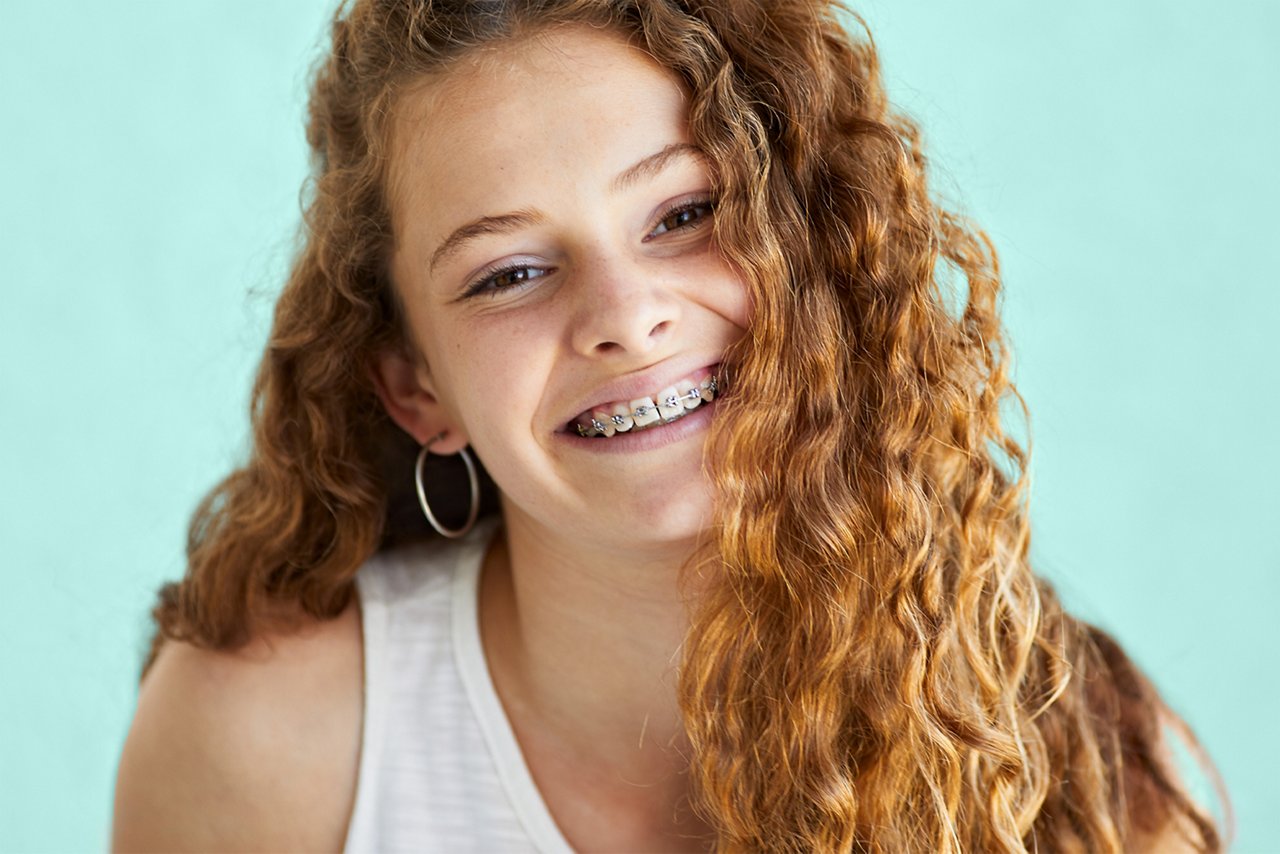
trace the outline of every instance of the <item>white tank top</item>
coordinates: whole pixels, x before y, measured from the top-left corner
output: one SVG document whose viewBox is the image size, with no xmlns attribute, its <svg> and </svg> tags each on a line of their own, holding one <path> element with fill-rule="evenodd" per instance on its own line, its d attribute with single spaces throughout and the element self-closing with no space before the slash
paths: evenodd
<svg viewBox="0 0 1280 854">
<path fill-rule="evenodd" d="M 451 854 L 505 854 L 512 851 L 569 854 L 573 851 L 553 820 L 531 776 L 494 687 L 480 642 L 476 587 L 482 559 L 499 521 L 486 519 L 461 541 L 435 542 L 374 556 L 356 575 L 362 613 L 364 650 L 364 712 L 356 800 L 344 848 L 348 852 L 447 852 Z"/>
</svg>

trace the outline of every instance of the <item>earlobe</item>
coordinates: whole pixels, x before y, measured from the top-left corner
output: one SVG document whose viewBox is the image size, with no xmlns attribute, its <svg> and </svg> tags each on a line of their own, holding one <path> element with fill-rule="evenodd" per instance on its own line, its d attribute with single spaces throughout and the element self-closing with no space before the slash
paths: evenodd
<svg viewBox="0 0 1280 854">
<path fill-rule="evenodd" d="M 440 438 L 433 446 L 433 452 L 446 454 L 455 452 L 468 444 L 468 437 L 438 399 L 426 368 L 398 349 L 389 349 L 378 354 L 370 368 L 371 377 L 377 395 L 392 421 L 422 445 L 433 439 Z"/>
</svg>

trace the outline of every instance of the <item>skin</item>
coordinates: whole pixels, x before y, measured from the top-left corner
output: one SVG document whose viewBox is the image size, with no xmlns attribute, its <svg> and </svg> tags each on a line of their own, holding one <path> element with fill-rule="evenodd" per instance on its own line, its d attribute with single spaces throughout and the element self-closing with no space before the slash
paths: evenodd
<svg viewBox="0 0 1280 854">
<path fill-rule="evenodd" d="M 360 745 L 362 664 L 359 609 L 353 604 L 339 618 L 286 634 L 265 631 L 244 648 L 233 652 L 201 650 L 180 642 L 167 642 L 143 683 L 118 770 L 111 850 L 145 852 L 336 851 L 342 848 L 354 798 Z"/>
<path fill-rule="evenodd" d="M 413 339 L 407 351 L 383 353 L 373 381 L 391 417 L 416 439 L 447 455 L 469 444 L 502 488 L 505 529 L 485 557 L 480 589 L 480 626 L 491 675 L 543 799 L 571 845 L 579 851 L 703 851 L 712 848 L 707 830 L 685 809 L 687 753 L 675 699 L 675 664 L 687 624 L 677 582 L 679 568 L 696 549 L 711 507 L 705 479 L 699 474 L 704 432 L 646 452 L 602 455 L 563 442 L 554 431 L 609 382 L 650 373 L 678 380 L 685 367 L 711 363 L 745 332 L 751 315 L 746 289 L 710 240 L 709 210 L 665 220 L 672 205 L 706 198 L 712 178 L 699 158 L 685 154 L 618 190 L 614 179 L 627 168 L 674 143 L 688 142 L 685 95 L 671 75 L 609 33 L 567 28 L 465 59 L 446 76 L 415 87 L 400 102 L 391 169 L 395 249 L 391 267 Z M 118 772 L 113 850 L 162 851 L 341 850 L 354 801 L 361 734 L 361 628 L 355 603 L 337 619 L 287 633 L 265 629 L 243 650 L 219 653 L 168 642 L 144 683 Z M 539 223 L 473 240 L 434 266 L 431 259 L 450 232 L 477 217 L 537 210 Z M 458 298 L 479 272 L 510 260 L 530 266 L 523 287 L 490 297 Z M 1191 851 L 1173 827 L 1135 850 Z"/>
<path fill-rule="evenodd" d="M 675 699 L 675 664 L 687 624 L 676 576 L 702 537 L 712 503 L 700 469 L 706 428 L 658 448 L 621 454 L 595 454 L 555 432 L 614 383 L 637 378 L 652 392 L 719 358 L 746 330 L 751 313 L 746 288 L 711 240 L 711 172 L 696 152 L 681 151 L 619 186 L 618 176 L 661 151 L 688 142 L 685 95 L 672 75 L 612 34 L 571 27 L 477 54 L 402 96 L 392 143 L 391 193 L 395 246 L 390 269 L 412 333 L 410 348 L 383 354 L 372 379 L 391 417 L 413 437 L 445 455 L 469 444 L 502 490 L 505 531 L 486 555 L 480 585 L 480 631 L 493 680 L 547 806 L 573 848 L 584 851 L 702 851 L 710 848 L 706 830 L 685 807 L 687 755 Z M 358 608 L 336 620 L 290 635 L 267 633 L 239 653 L 201 652 L 178 642 L 166 645 L 145 684 L 120 766 L 113 845 L 118 850 L 340 849 L 353 803 L 360 736 L 360 637 Z M 433 266 L 433 257 L 446 237 L 474 218 L 535 210 L 538 223 L 469 241 Z M 514 260 L 529 269 L 492 283 L 523 285 L 491 296 L 460 297 L 479 273 Z"/>
<path fill-rule="evenodd" d="M 671 822 L 687 789 L 673 665 L 687 625 L 676 578 L 705 528 L 712 504 L 700 471 L 705 430 L 658 449 L 602 455 L 555 432 L 585 404 L 609 397 L 606 384 L 633 377 L 655 377 L 653 391 L 720 357 L 746 330 L 750 313 L 746 287 L 712 242 L 709 207 L 670 218 L 671 206 L 708 199 L 712 175 L 699 155 L 682 152 L 619 189 L 616 177 L 667 147 L 689 142 L 684 93 L 668 73 L 611 34 L 572 29 L 541 35 L 512 50 L 481 56 L 407 97 L 395 137 L 392 177 L 396 245 L 391 267 L 414 340 L 414 353 L 385 353 L 379 373 L 380 394 L 393 418 L 421 443 L 443 434 L 432 450 L 447 453 L 469 444 L 502 490 L 505 534 L 487 557 L 481 588 L 481 627 L 491 671 L 539 788 L 570 842 L 583 850 L 702 850 L 683 836 L 701 831 L 689 817 Z M 433 266 L 432 259 L 447 236 L 467 221 L 533 210 L 539 223 L 474 239 Z M 528 265 L 525 282 L 491 296 L 459 297 L 478 276 L 509 261 Z"/>
</svg>

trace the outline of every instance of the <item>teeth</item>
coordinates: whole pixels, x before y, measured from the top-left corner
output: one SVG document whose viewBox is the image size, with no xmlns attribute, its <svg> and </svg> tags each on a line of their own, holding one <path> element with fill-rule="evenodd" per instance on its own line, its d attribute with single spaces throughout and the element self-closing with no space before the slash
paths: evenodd
<svg viewBox="0 0 1280 854">
<path fill-rule="evenodd" d="M 592 414 L 592 426 L 597 433 L 601 433 L 607 437 L 612 437 L 617 432 L 616 427 L 610 414 L 602 410 L 595 410 Z"/>
<path fill-rule="evenodd" d="M 664 421 L 671 421 L 683 416 L 685 411 L 680 399 L 681 393 L 673 386 L 669 386 L 658 393 L 658 406 L 659 412 Z"/>
<path fill-rule="evenodd" d="M 633 400 L 628 403 L 633 413 L 634 426 L 639 429 L 656 423 L 660 418 L 658 409 L 650 396 Z"/>
<path fill-rule="evenodd" d="M 640 431 L 656 425 L 661 426 L 682 418 L 687 412 L 715 399 L 719 391 L 718 379 L 714 376 L 708 376 L 697 382 L 686 379 L 664 389 L 652 397 L 644 397 L 615 405 L 612 409 L 596 409 L 591 411 L 586 424 L 578 423 L 571 424 L 582 437 L 610 437 L 633 430 Z"/>
<path fill-rule="evenodd" d="M 616 432 L 626 432 L 632 429 L 635 424 L 633 414 L 634 410 L 630 408 L 625 404 L 620 403 L 615 408 L 611 420 L 615 427 Z"/>
<path fill-rule="evenodd" d="M 686 381 L 680 384 L 681 392 L 681 400 L 683 407 L 687 410 L 691 410 L 700 405 L 702 401 L 698 387 L 696 383 Z"/>
</svg>

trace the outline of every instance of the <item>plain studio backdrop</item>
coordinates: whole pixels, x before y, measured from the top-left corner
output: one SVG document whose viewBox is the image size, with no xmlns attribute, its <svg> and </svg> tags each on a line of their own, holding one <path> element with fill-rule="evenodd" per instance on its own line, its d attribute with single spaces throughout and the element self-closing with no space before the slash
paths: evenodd
<svg viewBox="0 0 1280 854">
<path fill-rule="evenodd" d="M 875 33 L 894 101 L 923 124 L 935 190 L 982 223 L 1001 252 L 1016 379 L 1032 410 L 1033 558 L 1075 612 L 1112 630 L 1199 734 L 1221 767 L 1239 810 L 1238 851 L 1280 851 L 1277 788 L 1275 601 L 1280 593 L 1280 381 L 1273 331 L 1280 317 L 1274 250 L 1280 226 L 1280 100 L 1280 4 L 1262 0 L 1036 3 L 869 0 L 857 6 Z M 321 49 L 331 0 L 33 3 L 3 0 L 0 60 L 0 787 L 0 851 L 81 851 L 107 846 L 116 760 L 132 713 L 154 588 L 182 572 L 185 523 L 198 498 L 245 453 L 249 384 L 293 247 L 306 161 L 302 127 L 306 72 Z"/>
</svg>

